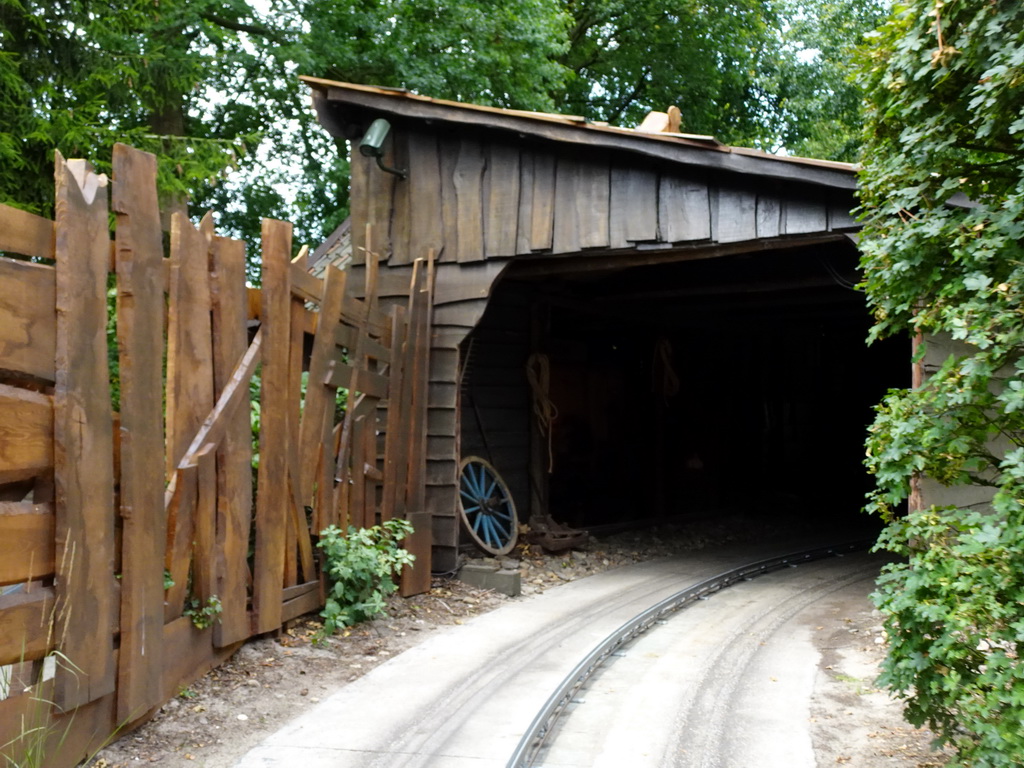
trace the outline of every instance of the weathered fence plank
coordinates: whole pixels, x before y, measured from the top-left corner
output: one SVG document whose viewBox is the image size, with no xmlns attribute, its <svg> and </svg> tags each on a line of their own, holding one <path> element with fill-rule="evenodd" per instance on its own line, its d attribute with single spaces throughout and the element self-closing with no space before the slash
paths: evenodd
<svg viewBox="0 0 1024 768">
<path fill-rule="evenodd" d="M 426 420 L 429 403 L 429 361 L 431 342 L 432 310 L 432 299 L 435 276 L 434 252 L 430 250 L 424 264 L 424 272 L 419 287 L 412 290 L 410 297 L 410 319 L 416 326 L 415 340 L 412 346 L 413 360 L 410 371 L 410 377 L 414 381 L 413 408 L 409 422 L 410 443 L 412 447 L 409 475 L 409 491 L 407 497 L 407 507 L 411 513 L 425 510 L 425 458 L 427 454 L 427 443 Z"/>
<path fill-rule="evenodd" d="M 288 363 L 289 377 L 289 389 L 287 419 L 287 440 L 283 447 L 287 456 L 287 483 L 290 494 L 290 520 L 286 558 L 286 574 L 285 585 L 290 586 L 315 577 L 311 543 L 301 491 L 301 474 L 299 452 L 301 428 L 302 382 L 305 354 L 305 331 L 307 312 L 304 298 L 291 291 L 290 309 L 291 313 L 291 331 Z M 308 263 L 307 248 L 303 247 L 299 254 L 291 263 L 292 267 L 298 265 L 305 271 Z M 296 561 L 296 544 L 299 553 Z M 318 291 L 322 296 L 322 286 Z"/>
<path fill-rule="evenodd" d="M 58 640 L 70 664 L 57 668 L 54 704 L 64 712 L 111 693 L 116 685 L 112 635 L 117 607 L 114 600 L 114 486 L 112 418 L 106 340 L 106 294 L 110 249 L 108 231 L 106 177 L 97 176 L 84 161 L 66 161 L 58 154 L 56 164 L 56 302 L 57 316 L 54 430 L 56 503 Z"/>
<path fill-rule="evenodd" d="M 404 518 L 406 514 L 404 490 L 408 468 L 408 455 L 409 447 L 403 427 L 407 422 L 407 406 L 401 395 L 404 391 L 405 365 L 404 346 L 407 342 L 408 326 L 404 307 L 396 306 L 392 314 L 392 361 L 388 369 L 389 387 L 392 394 L 388 401 L 383 469 L 384 479 L 382 493 L 381 520 L 385 521 L 397 517 Z"/>
<path fill-rule="evenodd" d="M 0 754 L 11 757 L 14 765 L 27 765 L 32 763 L 20 762 L 22 754 L 45 755 L 47 768 L 59 768 L 76 766 L 108 742 L 115 718 L 115 695 L 107 695 L 64 715 L 46 709 L 54 697 L 54 680 L 49 680 L 19 695 L 0 701 L 0 746 Z"/>
<path fill-rule="evenodd" d="M 426 492 L 427 420 L 429 391 L 427 373 L 429 369 L 431 307 L 434 278 L 434 252 L 430 251 L 426 260 L 420 260 L 420 270 L 415 270 L 410 291 L 409 311 L 410 327 L 404 365 L 410 385 L 409 407 L 405 414 L 409 447 L 406 478 L 405 506 L 410 521 L 414 526 L 414 532 L 405 547 L 417 557 L 416 567 L 403 570 L 400 584 L 401 594 L 405 596 L 426 592 L 430 589 L 431 552 L 432 534 L 426 508 Z"/>
<path fill-rule="evenodd" d="M 116 215 L 117 325 L 120 379 L 122 565 L 120 618 L 121 636 L 118 670 L 118 720 L 130 721 L 160 703 L 164 582 L 165 537 L 154 534 L 167 528 L 163 494 L 164 460 L 163 410 L 162 406 L 164 313 L 153 309 L 164 305 L 164 260 L 156 186 L 156 157 L 119 144 L 114 149 L 112 206 Z"/>
<path fill-rule="evenodd" d="M 53 437 L 54 417 L 53 398 L 44 394 L 0 384 L 0 484 L 33 478 L 43 474 L 54 467 L 54 452 Z"/>
<path fill-rule="evenodd" d="M 213 406 L 213 369 L 208 256 L 212 239 L 212 221 L 205 219 L 200 230 L 195 229 L 183 214 L 177 213 L 172 217 L 167 366 L 167 443 L 168 477 L 173 474 Z M 216 495 L 208 476 L 196 472 L 178 479 L 188 484 L 175 489 L 181 496 L 181 504 L 171 509 L 168 519 L 166 567 L 174 584 L 168 589 L 165 621 L 181 615 L 189 585 L 189 571 L 194 548 L 207 553 Z M 207 564 L 198 558 L 192 580 L 192 593 L 203 602 L 212 594 L 212 575 Z"/>
<path fill-rule="evenodd" d="M 285 548 L 290 502 L 287 478 L 288 464 L 286 451 L 280 450 L 288 435 L 289 382 L 290 308 L 291 295 L 289 275 L 292 226 L 287 223 L 264 219 L 262 228 L 263 292 L 261 311 L 261 326 L 263 334 L 263 352 L 260 399 L 260 454 L 256 516 L 256 543 L 253 582 L 253 632 L 260 634 L 280 627 L 285 570 Z"/>
<path fill-rule="evenodd" d="M 248 310 L 245 280 L 245 245 L 240 241 L 217 237 L 213 242 L 211 287 L 215 389 L 219 393 L 217 406 L 222 416 L 219 429 L 223 434 L 223 441 L 218 441 L 217 462 L 218 469 L 215 588 L 222 605 L 220 620 L 214 627 L 214 645 L 222 647 L 248 638 L 250 621 L 247 606 L 249 532 L 252 521 L 252 441 L 249 410 L 249 385 L 259 355 L 249 353 L 246 323 Z M 213 441 L 208 433 L 206 442 Z"/>
<path fill-rule="evenodd" d="M 29 661 L 41 658 L 55 646 L 55 639 L 51 631 L 55 600 L 53 587 L 36 587 L 35 589 L 0 596 L 0 614 L 5 618 L 0 624 L 0 665 Z"/>
<path fill-rule="evenodd" d="M 54 378 L 55 339 L 56 335 L 55 288 L 55 269 L 49 266 L 0 258 L 0 285 L 4 286 L 0 294 L 0 371 L 9 371 L 52 382 Z M 0 232 L 10 223 L 0 215 Z"/>
<path fill-rule="evenodd" d="M 319 580 L 305 583 L 286 589 L 283 598 L 282 621 L 289 621 L 305 614 L 318 610 L 323 604 L 323 597 L 321 593 L 321 584 Z"/>
<path fill-rule="evenodd" d="M 335 328 L 340 319 L 347 281 L 346 273 L 329 266 L 326 272 L 324 295 L 310 361 L 307 391 L 301 422 L 300 451 L 305 460 L 302 465 L 301 495 L 304 505 L 313 503 L 317 489 L 325 484 L 333 485 L 334 469 L 330 447 L 337 387 L 331 384 L 330 376 L 336 349 Z M 314 527 L 317 532 L 324 527 L 324 511 L 316 507 L 316 522 Z M 319 455 L 318 461 L 312 459 Z"/>
<path fill-rule="evenodd" d="M 5 223 L 0 229 L 0 250 L 37 258 L 54 258 L 54 222 L 26 211 L 0 204 L 0 219 Z"/>
<path fill-rule="evenodd" d="M 55 567 L 55 518 L 52 504 L 34 504 L 30 502 L 0 502 L 0 586 L 25 582 L 53 574 Z"/>
<path fill-rule="evenodd" d="M 210 670 L 228 659 L 242 643 L 237 643 L 221 648 L 214 648 L 212 642 L 212 628 L 197 630 L 189 617 L 184 616 L 163 625 L 163 643 L 165 650 L 164 672 L 161 684 L 161 696 L 164 701 L 170 700 L 186 687 Z"/>
<path fill-rule="evenodd" d="M 364 453 L 366 442 L 367 421 L 368 417 L 364 414 L 358 414 L 358 404 L 352 411 L 351 449 L 350 458 L 349 482 L 352 486 L 350 507 L 348 511 L 350 524 L 359 527 L 365 527 L 366 487 L 365 473 L 361 471 L 364 464 Z M 363 399 L 362 406 L 366 404 L 365 395 Z"/>
<path fill-rule="evenodd" d="M 216 404 L 203 423 L 183 457 L 178 464 L 177 473 L 188 467 L 196 467 L 198 463 L 198 454 L 208 445 L 219 446 L 225 439 L 239 410 L 244 413 L 241 403 L 247 400 L 250 393 L 249 383 L 260 362 L 262 351 L 262 333 L 258 330 L 250 344 L 233 370 L 227 384 L 220 393 Z M 177 479 L 173 478 L 168 490 L 173 493 Z"/>
</svg>

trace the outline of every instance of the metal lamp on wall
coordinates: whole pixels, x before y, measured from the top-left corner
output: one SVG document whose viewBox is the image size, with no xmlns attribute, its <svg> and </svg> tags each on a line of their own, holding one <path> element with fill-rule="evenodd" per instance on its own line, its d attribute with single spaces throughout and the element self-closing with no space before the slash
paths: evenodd
<svg viewBox="0 0 1024 768">
<path fill-rule="evenodd" d="M 384 154 L 383 145 L 391 127 L 389 122 L 381 117 L 372 122 L 359 144 L 359 151 L 363 156 L 375 158 L 378 166 L 381 170 L 397 176 L 404 180 L 408 177 L 407 171 L 400 170 L 386 166 L 382 160 Z"/>
</svg>

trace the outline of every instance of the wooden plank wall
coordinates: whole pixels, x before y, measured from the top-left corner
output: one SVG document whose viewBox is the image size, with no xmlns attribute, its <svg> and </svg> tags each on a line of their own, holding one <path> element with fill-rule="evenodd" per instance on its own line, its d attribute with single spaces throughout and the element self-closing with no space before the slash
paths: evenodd
<svg viewBox="0 0 1024 768">
<path fill-rule="evenodd" d="M 372 223 L 382 263 L 398 268 L 433 248 L 440 263 L 469 264 L 488 260 L 541 254 L 554 256 L 659 249 L 703 241 L 721 243 L 857 229 L 849 211 L 849 193 L 819 191 L 721 173 L 712 178 L 706 170 L 661 165 L 635 155 L 588 151 L 523 142 L 513 135 L 440 132 L 420 125 L 416 129 L 396 130 L 389 139 L 387 160 L 408 171 L 407 181 L 378 171 L 373 160 L 357 154 L 352 158 L 354 256 L 358 262 L 365 247 L 360 231 Z"/>
<path fill-rule="evenodd" d="M 419 511 L 429 513 L 433 534 L 433 566 L 435 571 L 446 572 L 456 568 L 459 527 L 457 495 L 458 452 L 456 448 L 459 433 L 460 369 L 460 345 L 477 323 L 486 308 L 491 288 L 510 261 L 496 259 L 463 266 L 451 263 L 437 265 L 433 289 L 432 320 L 429 338 L 429 387 L 427 391 L 425 491 L 424 503 Z M 376 291 L 383 306 L 402 305 L 407 299 L 410 282 L 413 278 L 414 264 L 384 267 L 378 274 Z M 363 267 L 353 267 L 350 293 L 360 298 L 366 295 Z"/>
<path fill-rule="evenodd" d="M 245 243 L 217 235 L 210 214 L 196 227 L 181 213 L 173 217 L 166 255 L 152 156 L 120 145 L 114 151 L 112 180 L 96 174 L 86 162 L 57 159 L 57 218 L 53 222 L 0 205 L 0 281 L 7 289 L 0 296 L 0 665 L 22 685 L 0 693 L 0 759 L 16 765 L 41 737 L 47 739 L 46 766 L 71 767 L 116 732 L 124 733 L 255 634 L 280 630 L 282 623 L 323 607 L 323 581 L 314 543 L 328 525 L 368 526 L 401 515 L 421 526 L 409 547 L 419 559 L 402 577 L 404 595 L 430 589 L 430 527 L 424 518 L 433 259 L 413 260 L 406 282 L 381 308 L 371 257 L 359 298 L 345 293 L 347 275 L 330 267 L 322 279 L 306 273 L 304 250 L 293 260 L 290 224 L 263 222 L 263 288 L 252 296 L 246 286 Z M 254 490 L 251 384 L 259 366 L 259 467 Z M 188 612 L 217 598 L 223 611 L 214 626 L 198 630 Z M 107 325 L 116 331 L 118 370 L 109 369 Z M 55 676 L 43 680 L 43 657 L 60 653 Z M 117 294 L 112 316 L 106 300 L 110 284 Z M 114 239 L 109 232 L 108 196 L 115 216 Z M 389 447 L 379 451 L 377 434 L 387 434 Z"/>
<path fill-rule="evenodd" d="M 428 423 L 427 509 L 433 517 L 435 569 L 455 568 L 459 536 L 456 482 L 459 458 L 470 446 L 458 447 L 459 423 L 470 417 L 460 406 L 460 347 L 484 314 L 493 287 L 513 258 L 612 257 L 625 260 L 683 247 L 726 245 L 857 229 L 849 213 L 849 194 L 839 192 L 816 193 L 800 187 L 719 174 L 712 178 L 706 170 L 660 165 L 647 158 L 527 142 L 512 134 L 449 131 L 420 125 L 393 129 L 386 146 L 385 163 L 409 171 L 406 181 L 380 171 L 373 160 L 355 153 L 352 158 L 352 206 L 353 262 L 360 263 L 366 250 L 364 230 L 370 224 L 381 263 L 379 283 L 382 302 L 401 295 L 411 276 L 411 262 L 431 249 L 438 257 L 434 304 Z"/>
<path fill-rule="evenodd" d="M 511 493 L 521 521 L 529 519 L 529 475 L 531 398 L 525 367 L 530 353 L 530 329 L 532 293 L 526 285 L 506 281 L 492 301 L 467 345 L 461 387 L 462 400 L 461 449 L 463 458 L 473 455 L 485 458 L 498 469 Z"/>
</svg>

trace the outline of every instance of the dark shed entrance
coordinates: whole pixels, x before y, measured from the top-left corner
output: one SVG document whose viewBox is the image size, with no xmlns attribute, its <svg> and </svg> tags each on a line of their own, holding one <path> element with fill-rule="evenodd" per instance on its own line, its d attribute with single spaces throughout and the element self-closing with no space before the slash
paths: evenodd
<svg viewBox="0 0 1024 768">
<path fill-rule="evenodd" d="M 857 525 L 867 522 L 858 510 L 869 484 L 861 466 L 863 433 L 871 417 L 870 408 L 890 386 L 906 377 L 906 348 L 901 342 L 865 346 L 868 323 L 861 295 L 854 291 L 856 251 L 851 241 L 663 265 L 558 275 L 534 275 L 530 264 L 513 265 L 496 289 L 480 323 L 468 340 L 461 432 L 463 455 L 481 455 L 500 469 L 520 505 L 530 498 L 532 394 L 526 363 L 533 352 L 545 354 L 550 372 L 549 398 L 554 410 L 550 443 L 541 440 L 542 456 L 532 458 L 549 476 L 549 510 L 558 522 L 583 528 L 637 521 L 669 521 L 724 512 L 740 512 L 747 516 L 780 516 L 813 524 Z"/>
<path fill-rule="evenodd" d="M 741 509 L 751 515 L 803 514 L 818 519 L 856 518 L 866 483 L 861 471 L 863 428 L 880 393 L 909 379 L 900 349 L 863 347 L 868 322 L 861 297 L 849 288 L 856 280 L 854 172 L 850 165 L 776 156 L 723 145 L 708 137 L 613 128 L 573 117 L 519 112 L 442 101 L 400 91 L 309 79 L 320 120 L 335 137 L 358 143 L 375 119 L 389 120 L 391 130 L 380 146 L 382 165 L 405 172 L 401 179 L 353 151 L 350 286 L 358 287 L 367 248 L 380 256 L 378 291 L 382 307 L 406 295 L 415 260 L 433 254 L 436 263 L 428 407 L 425 509 L 432 519 L 434 568 L 455 569 L 460 539 L 458 471 L 467 455 L 489 459 L 505 477 L 523 520 L 549 512 L 565 523 L 588 526 Z M 532 414 L 555 414 L 549 439 Z"/>
</svg>

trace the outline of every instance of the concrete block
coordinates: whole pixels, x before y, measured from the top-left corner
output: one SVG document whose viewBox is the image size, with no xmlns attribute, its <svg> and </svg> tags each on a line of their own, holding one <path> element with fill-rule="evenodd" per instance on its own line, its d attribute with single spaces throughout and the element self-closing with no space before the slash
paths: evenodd
<svg viewBox="0 0 1024 768">
<path fill-rule="evenodd" d="M 513 597 L 521 595 L 521 575 L 519 571 L 502 569 L 498 564 L 493 562 L 471 562 L 464 565 L 458 571 L 457 578 L 473 586 L 486 589 L 491 589 Z"/>
</svg>

